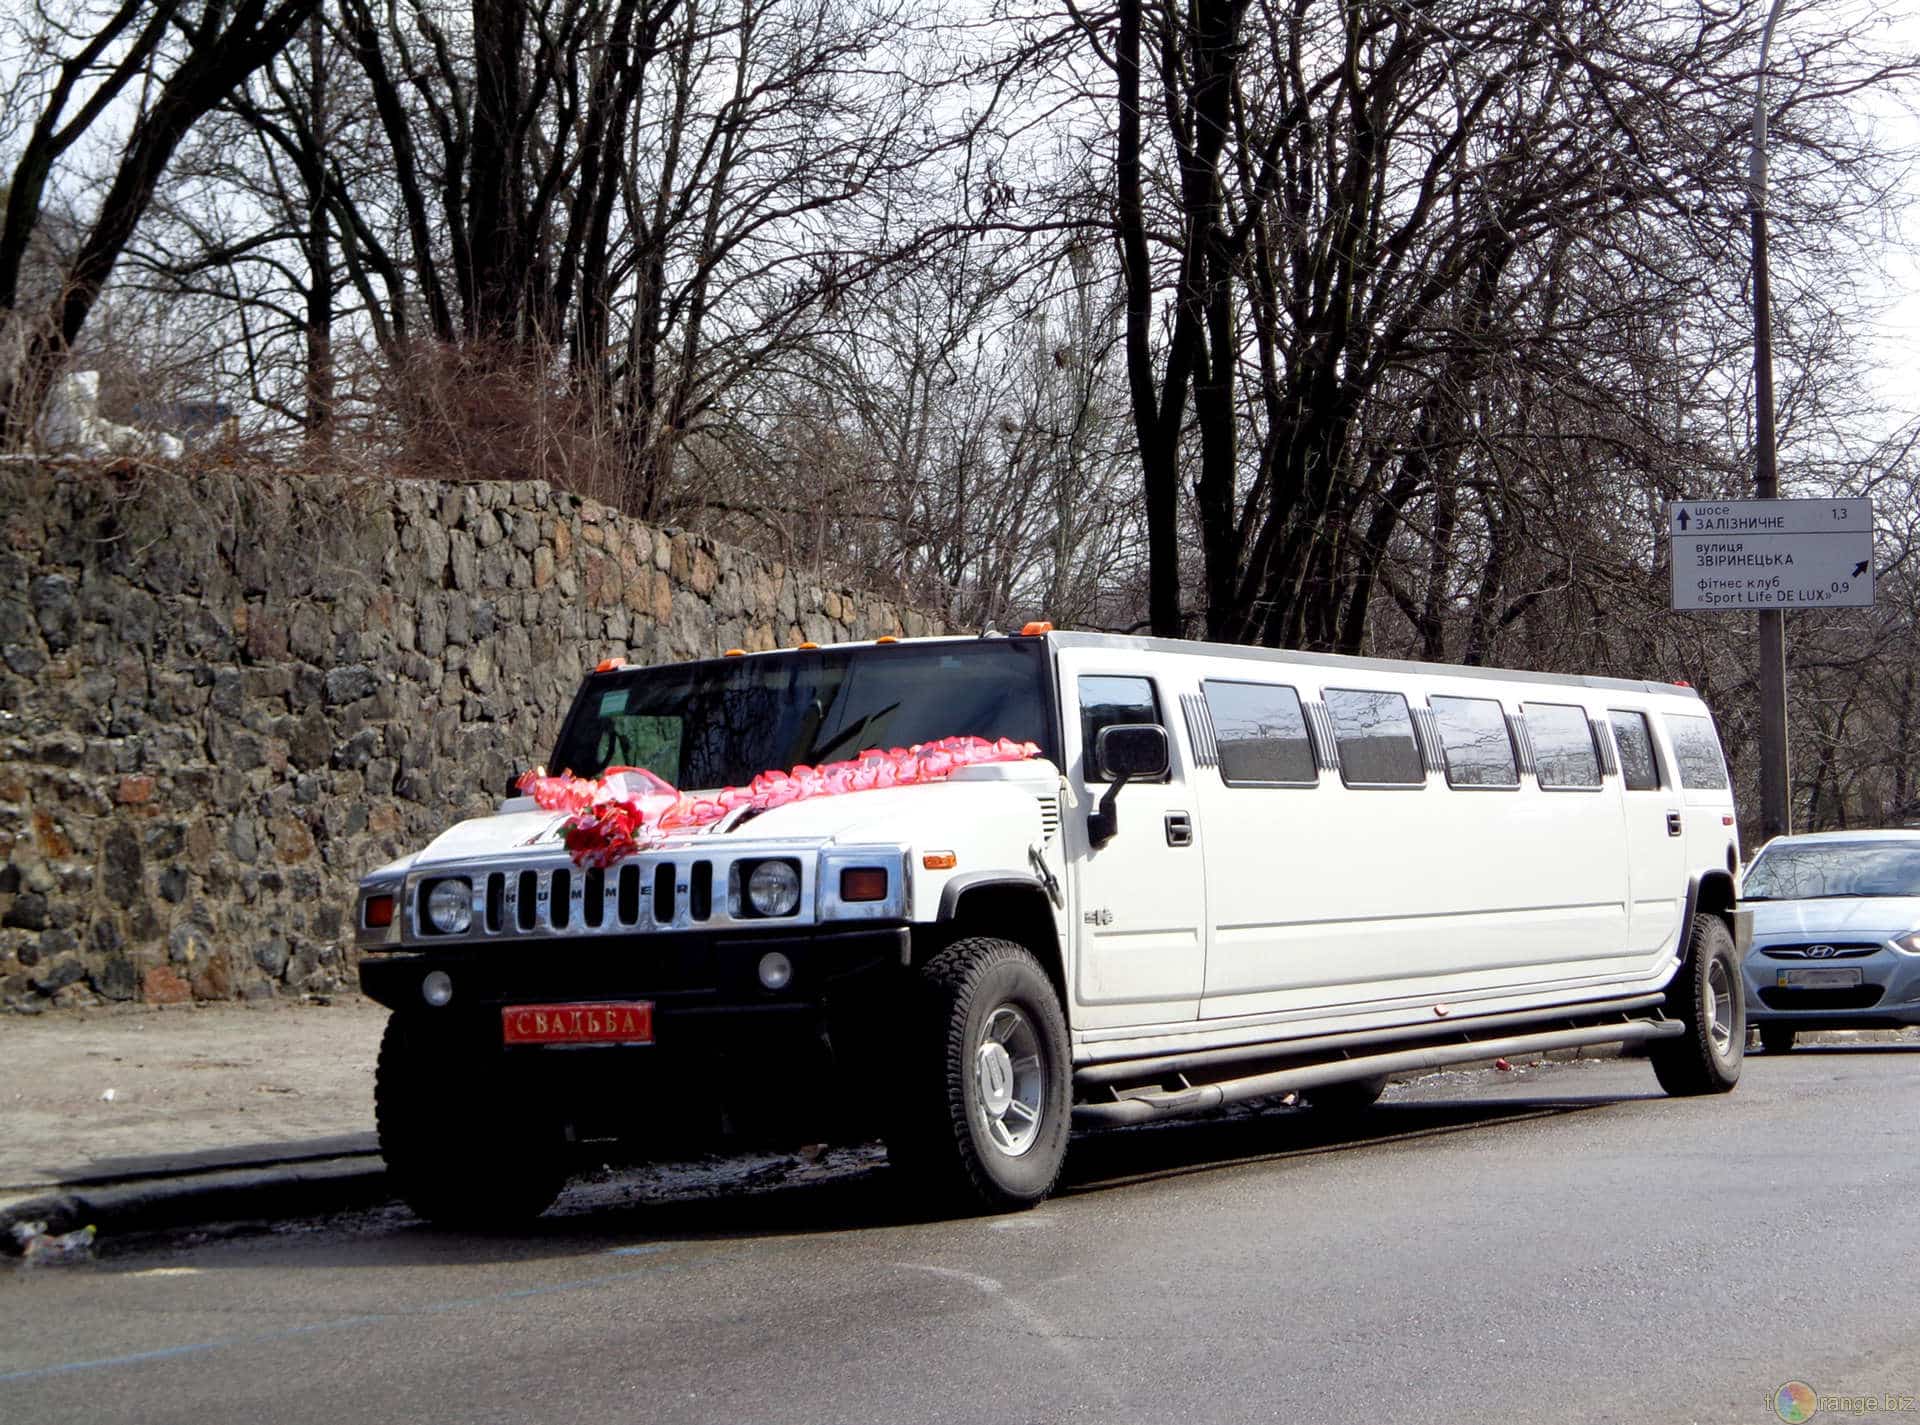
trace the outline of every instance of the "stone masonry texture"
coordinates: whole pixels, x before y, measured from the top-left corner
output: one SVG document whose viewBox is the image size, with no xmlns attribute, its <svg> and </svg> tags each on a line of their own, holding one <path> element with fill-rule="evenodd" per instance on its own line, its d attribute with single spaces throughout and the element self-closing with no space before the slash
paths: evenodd
<svg viewBox="0 0 1920 1425">
<path fill-rule="evenodd" d="M 538 482 L 441 483 L 184 471 L 117 473 L 79 466 L 0 463 L 0 1003 L 19 1013 L 108 1001 L 183 1002 L 326 992 L 352 983 L 350 912 L 357 877 L 495 804 L 515 774 L 546 759 L 578 680 L 603 656 L 655 663 L 794 644 L 940 632 L 926 616 L 691 535 L 657 528 Z"/>
</svg>

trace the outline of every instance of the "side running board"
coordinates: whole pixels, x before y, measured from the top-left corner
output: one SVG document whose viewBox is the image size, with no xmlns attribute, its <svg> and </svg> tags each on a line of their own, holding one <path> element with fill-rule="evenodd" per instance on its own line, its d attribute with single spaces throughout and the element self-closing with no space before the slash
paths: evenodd
<svg viewBox="0 0 1920 1425">
<path fill-rule="evenodd" d="M 1106 1125 L 1141 1123 L 1205 1110 L 1231 1103 L 1273 1096 L 1371 1076 L 1439 1068 L 1462 1062 L 1601 1044 L 1634 1043 L 1684 1035 L 1687 1026 L 1676 1020 L 1635 1020 L 1625 1022 L 1447 1043 L 1327 1061 L 1177 1089 L 1151 1088 L 1116 1091 L 1114 1101 L 1079 1104 L 1072 1111 L 1077 1123 Z"/>
</svg>

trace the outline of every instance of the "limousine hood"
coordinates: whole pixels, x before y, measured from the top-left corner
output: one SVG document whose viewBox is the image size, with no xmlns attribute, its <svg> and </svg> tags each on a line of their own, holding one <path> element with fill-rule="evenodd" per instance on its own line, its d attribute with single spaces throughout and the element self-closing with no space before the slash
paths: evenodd
<svg viewBox="0 0 1920 1425">
<path fill-rule="evenodd" d="M 659 846 L 683 845 L 713 837 L 751 837 L 754 841 L 789 840 L 813 843 L 897 841 L 910 845 L 935 840 L 966 822 L 1009 818 L 1025 830 L 1029 821 L 1038 826 L 1046 802 L 1057 815 L 1058 773 L 1049 761 L 1035 760 L 966 767 L 941 782 L 814 797 L 746 816 L 732 816 L 698 829 L 661 839 Z M 424 866 L 512 858 L 516 852 L 556 850 L 564 841 L 565 815 L 537 809 L 527 797 L 504 802 L 501 812 L 456 823 L 417 853 L 380 869 L 381 877 Z"/>
<path fill-rule="evenodd" d="M 1920 927 L 1920 897 L 1832 897 L 1786 901 L 1742 900 L 1741 906 L 1754 912 L 1754 939 L 1820 940 L 1841 938 L 1879 941 L 1906 934 Z"/>
</svg>

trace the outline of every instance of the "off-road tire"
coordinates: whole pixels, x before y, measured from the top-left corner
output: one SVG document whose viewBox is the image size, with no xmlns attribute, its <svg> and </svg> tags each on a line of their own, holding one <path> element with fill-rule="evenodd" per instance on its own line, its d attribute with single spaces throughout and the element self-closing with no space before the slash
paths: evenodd
<svg viewBox="0 0 1920 1425">
<path fill-rule="evenodd" d="M 1027 948 L 1008 940 L 980 936 L 955 942 L 931 958 L 919 972 L 916 1003 L 903 1050 L 904 1071 L 885 1137 L 891 1163 L 939 1206 L 964 1211 L 1019 1209 L 1041 1202 L 1053 1190 L 1064 1164 L 1071 1112 L 1071 1062 L 1065 1018 L 1051 980 Z"/>
<path fill-rule="evenodd" d="M 1732 936 L 1724 921 L 1712 914 L 1697 914 L 1691 923 L 1688 953 L 1667 994 L 1665 1015 L 1686 1025 L 1682 1036 L 1651 1041 L 1648 1054 L 1660 1085 L 1671 1096 L 1690 1096 L 1728 1092 L 1737 1084 L 1746 1041 L 1746 1025 L 1741 976 Z"/>
<path fill-rule="evenodd" d="M 381 1040 L 375 1080 L 376 1128 L 394 1191 L 420 1216 L 441 1226 L 493 1230 L 522 1223 L 543 1213 L 566 1182 L 559 1122 L 543 1115 L 493 1054 L 483 1053 L 419 1014 L 393 1013 Z"/>
<path fill-rule="evenodd" d="M 1768 1055 L 1789 1053 L 1792 1049 L 1796 1038 L 1796 1031 L 1792 1026 L 1768 1023 L 1760 1025 L 1758 1030 L 1761 1047 Z"/>
<path fill-rule="evenodd" d="M 1323 1085 L 1302 1091 L 1301 1098 L 1304 1104 L 1317 1113 L 1325 1115 L 1348 1115 L 1366 1112 L 1375 1105 L 1388 1087 L 1389 1075 L 1377 1075 L 1371 1077 Z"/>
</svg>

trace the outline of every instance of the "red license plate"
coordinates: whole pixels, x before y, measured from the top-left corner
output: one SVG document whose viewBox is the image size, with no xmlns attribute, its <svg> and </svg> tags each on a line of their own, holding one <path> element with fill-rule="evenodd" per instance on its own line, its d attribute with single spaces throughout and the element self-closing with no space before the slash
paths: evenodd
<svg viewBox="0 0 1920 1425">
<path fill-rule="evenodd" d="M 509 1005 L 502 1008 L 503 1034 L 505 1044 L 615 1043 L 644 1044 L 653 1042 L 652 1006 L 650 1002 L 587 1002 L 537 1005 Z"/>
</svg>

